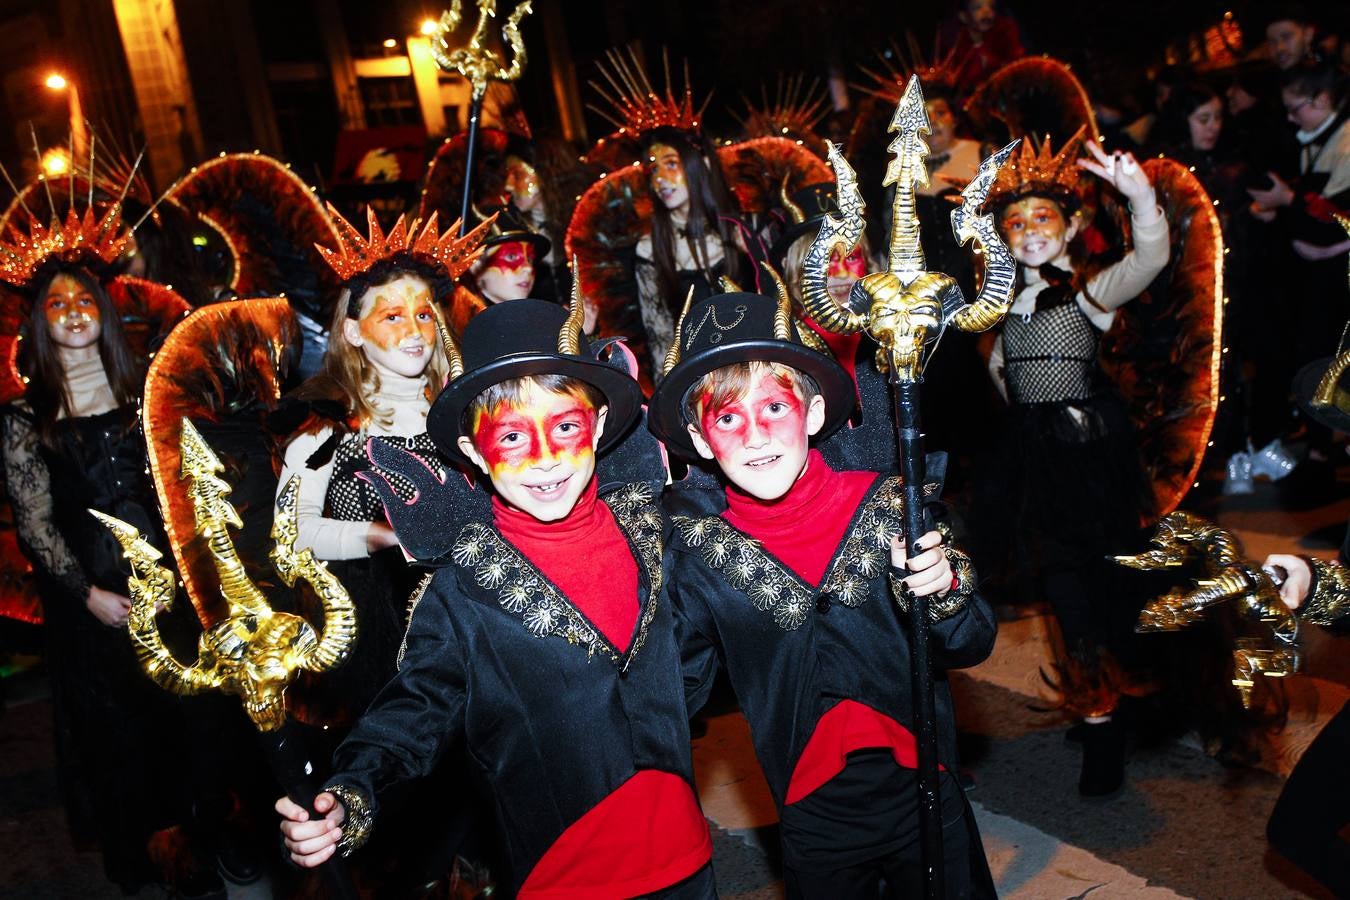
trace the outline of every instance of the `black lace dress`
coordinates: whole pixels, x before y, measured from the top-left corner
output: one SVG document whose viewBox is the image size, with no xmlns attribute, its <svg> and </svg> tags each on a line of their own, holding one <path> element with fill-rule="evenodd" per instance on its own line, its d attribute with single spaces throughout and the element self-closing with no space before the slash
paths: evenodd
<svg viewBox="0 0 1350 900">
<path fill-rule="evenodd" d="M 154 831 L 184 820 L 188 804 L 187 753 L 181 701 L 154 685 L 139 667 L 127 629 L 104 625 L 85 607 L 90 585 L 127 596 L 129 570 L 117 541 L 87 510 L 98 509 L 135 526 L 169 557 L 159 519 L 136 408 L 130 405 L 96 415 L 58 420 L 51 445 L 41 443 L 28 407 L 16 403 L 0 416 L 6 480 L 21 543 L 37 574 L 46 624 L 58 757 L 70 824 L 77 841 L 95 838 L 102 847 L 106 875 L 114 882 L 132 888 L 155 878 L 146 855 L 146 841 Z M 158 617 L 168 643 L 189 660 L 196 626 L 188 603 Z"/>
</svg>

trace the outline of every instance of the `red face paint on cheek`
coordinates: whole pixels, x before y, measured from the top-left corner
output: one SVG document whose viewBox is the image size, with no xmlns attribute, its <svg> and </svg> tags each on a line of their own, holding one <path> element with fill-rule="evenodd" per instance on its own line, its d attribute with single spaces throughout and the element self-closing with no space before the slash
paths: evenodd
<svg viewBox="0 0 1350 900">
<path fill-rule="evenodd" d="M 828 271 L 828 277 L 835 278 L 843 278 L 850 277 L 857 280 L 867 274 L 867 258 L 859 246 L 845 256 L 841 257 L 838 250 L 832 251 Z"/>
<path fill-rule="evenodd" d="M 562 403 L 549 404 L 548 409 L 526 408 L 504 404 L 491 411 L 479 414 L 474 423 L 474 443 L 495 477 L 508 473 L 519 473 L 533 466 L 544 465 L 554 461 L 575 461 L 593 452 L 593 440 L 596 417 L 594 408 L 585 401 L 566 397 Z"/>
<path fill-rule="evenodd" d="M 534 256 L 533 247 L 526 242 L 520 241 L 515 241 L 498 245 L 487 255 L 485 267 L 509 274 L 514 273 L 533 266 Z"/>
<path fill-rule="evenodd" d="M 750 392 L 741 399 L 725 403 L 716 408 L 706 407 L 700 418 L 701 431 L 718 460 L 734 461 L 736 454 L 761 448 L 791 449 L 806 441 L 805 410 L 803 402 L 790 387 L 784 386 L 773 373 L 765 373 L 753 386 Z"/>
</svg>

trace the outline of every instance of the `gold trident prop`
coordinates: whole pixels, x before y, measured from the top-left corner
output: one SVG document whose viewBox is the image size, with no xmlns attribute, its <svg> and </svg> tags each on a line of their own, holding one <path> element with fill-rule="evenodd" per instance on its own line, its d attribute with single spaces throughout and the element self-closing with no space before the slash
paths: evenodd
<svg viewBox="0 0 1350 900">
<path fill-rule="evenodd" d="M 853 285 L 846 309 L 835 304 L 825 287 L 830 253 L 837 247 L 850 252 L 862 237 L 864 203 L 853 171 L 833 144 L 828 145 L 829 161 L 837 176 L 840 217 L 826 216 L 804 260 L 802 292 L 805 309 L 818 325 L 837 333 L 865 331 L 879 344 L 878 365 L 890 370 L 904 505 L 904 539 L 913 548 L 926 530 L 921 489 L 925 477 L 919 389 L 925 363 L 948 323 L 966 331 L 982 331 L 997 323 L 1011 306 L 1016 263 L 994 228 L 993 215 L 978 215 L 1001 166 L 1018 144 L 1014 142 L 983 161 L 973 182 L 962 192 L 962 204 L 952 212 L 952 227 L 961 245 L 975 240 L 984 259 L 984 282 L 975 302 L 967 304 L 956 281 L 946 274 L 926 271 L 916 207 L 916 187 L 927 183 L 925 135 L 931 133 L 919 80 L 912 76 L 888 128 L 897 135 L 888 148 L 893 154 L 883 184 L 896 186 L 887 271 L 864 276 Z M 933 900 L 944 896 L 941 812 L 939 808 L 935 698 L 929 650 L 927 599 L 907 592 L 917 732 L 921 837 L 925 872 L 925 896 Z"/>
<path fill-rule="evenodd" d="M 456 72 L 469 81 L 472 89 L 470 115 L 465 158 L 464 192 L 461 205 L 460 222 L 460 236 L 467 232 L 471 202 L 478 129 L 486 90 L 490 81 L 512 82 L 520 78 L 526 63 L 526 50 L 519 28 L 520 22 L 532 11 L 531 0 L 524 0 L 513 10 L 502 29 L 503 38 L 512 55 L 511 64 L 505 65 L 498 53 L 486 46 L 488 20 L 496 18 L 497 0 L 477 0 L 478 20 L 467 45 L 451 50 L 446 37 L 458 28 L 462 20 L 462 0 L 452 0 L 451 6 L 442 15 L 430 39 L 431 54 L 442 70 Z"/>
<path fill-rule="evenodd" d="M 897 381 L 912 381 L 919 379 L 929 353 L 948 323 L 970 333 L 989 329 L 1005 315 L 1012 302 L 1016 263 L 996 231 L 992 214 L 979 215 L 998 172 L 1019 142 L 1015 141 L 984 160 L 952 213 L 952 227 L 960 245 L 974 240 L 984 260 L 983 284 L 974 303 L 967 304 L 957 283 L 948 275 L 926 271 L 916 207 L 916 187 L 929 183 L 924 161 L 929 151 L 923 137 L 931 132 L 918 77 L 911 77 L 888 129 L 898 134 L 888 148 L 893 154 L 883 184 L 896 186 L 887 271 L 864 276 L 853 287 L 847 308 L 840 308 L 829 296 L 825 281 L 831 252 L 838 245 L 846 252 L 857 246 L 863 233 L 865 206 L 854 171 L 832 143 L 828 147 L 829 161 L 837 177 L 840 218 L 826 216 L 803 264 L 803 303 L 810 316 L 824 328 L 839 333 L 867 332 L 880 346 L 878 363 L 888 365 Z"/>
<path fill-rule="evenodd" d="M 473 100 L 481 100 L 490 81 L 512 82 L 518 79 L 522 74 L 526 61 L 525 45 L 519 31 L 520 22 L 531 12 L 531 0 L 526 0 L 518 5 L 508 18 L 502 29 L 502 36 L 512 55 L 511 65 L 505 65 L 497 52 L 488 48 L 486 42 L 488 21 L 496 17 L 497 0 L 477 0 L 478 21 L 467 45 L 452 50 L 446 39 L 462 23 L 462 0 L 453 0 L 449 9 L 442 14 L 430 41 L 432 57 L 443 70 L 457 72 L 471 83 Z"/>
<path fill-rule="evenodd" d="M 343 662 L 356 636 L 355 607 L 340 583 L 308 549 L 296 551 L 299 478 L 292 478 L 283 489 L 272 531 L 275 547 L 270 557 L 284 584 L 292 587 L 298 578 L 309 582 L 320 599 L 325 619 L 321 636 L 303 617 L 273 610 L 260 590 L 249 580 L 228 532 L 229 526 L 242 527 L 239 515 L 227 499 L 232 488 L 217 475 L 224 468 L 190 421 L 183 419 L 181 477 L 190 479 L 189 494 L 193 502 L 197 533 L 206 542 L 220 579 L 220 588 L 229 606 L 229 615 L 200 634 L 197 660 L 188 667 L 178 661 L 164 643 L 154 620 L 159 609 L 172 607 L 176 579 L 170 570 L 158 564 L 161 554 L 129 524 L 94 510 L 89 511 L 111 530 L 131 563 L 129 628 L 140 665 L 159 687 L 182 696 L 218 689 L 241 696 L 248 715 L 262 732 L 279 730 L 285 721 L 284 691 L 300 671 L 323 672 Z"/>
<path fill-rule="evenodd" d="M 1150 601 L 1140 614 L 1136 632 L 1179 631 L 1203 619 L 1206 609 L 1233 599 L 1238 602 L 1244 617 L 1270 626 L 1274 640 L 1273 648 L 1253 638 L 1240 638 L 1234 651 L 1235 671 L 1232 682 L 1238 689 L 1244 706 L 1250 707 L 1255 676 L 1282 677 L 1296 673 L 1301 667 L 1298 620 L 1280 599 L 1276 582 L 1267 572 L 1243 559 L 1242 545 L 1231 532 L 1192 514 L 1177 510 L 1160 520 L 1151 542 L 1156 548 L 1136 555 L 1114 557 L 1119 564 L 1142 571 L 1178 567 L 1199 558 L 1208 572 L 1191 590 L 1170 592 Z"/>
</svg>

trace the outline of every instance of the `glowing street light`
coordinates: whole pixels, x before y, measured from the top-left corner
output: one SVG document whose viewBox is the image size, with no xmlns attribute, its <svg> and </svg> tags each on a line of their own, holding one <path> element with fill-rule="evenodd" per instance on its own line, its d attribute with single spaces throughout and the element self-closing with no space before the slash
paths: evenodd
<svg viewBox="0 0 1350 900">
<path fill-rule="evenodd" d="M 438 26 L 435 20 L 429 18 L 423 20 L 418 30 L 422 36 L 431 37 L 436 31 Z"/>
<path fill-rule="evenodd" d="M 58 91 L 63 90 L 69 85 L 65 77 L 59 73 L 54 72 L 49 74 L 44 83 L 47 88 Z"/>
<path fill-rule="evenodd" d="M 383 41 L 383 46 L 387 49 L 395 49 L 398 45 L 397 39 L 392 38 L 388 38 Z"/>
<path fill-rule="evenodd" d="M 41 159 L 41 163 L 44 174 L 49 178 L 54 178 L 64 175 L 69 171 L 70 161 L 66 152 L 61 149 L 53 148 L 44 153 Z"/>
</svg>

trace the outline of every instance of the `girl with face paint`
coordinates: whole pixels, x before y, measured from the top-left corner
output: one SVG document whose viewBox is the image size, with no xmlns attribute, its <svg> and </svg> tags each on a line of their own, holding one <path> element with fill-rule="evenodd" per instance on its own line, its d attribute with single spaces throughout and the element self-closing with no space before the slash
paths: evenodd
<svg viewBox="0 0 1350 900">
<path fill-rule="evenodd" d="M 0 411 L 5 481 L 21 546 L 30 561 L 42 601 L 48 641 L 44 659 L 53 679 L 54 712 L 63 736 L 56 748 L 67 796 L 83 798 L 70 809 L 71 824 L 98 837 L 107 877 L 128 891 L 164 877 L 151 863 L 146 846 L 153 831 L 168 823 L 187 821 L 188 774 L 172 762 L 190 753 L 181 701 L 157 688 L 140 670 L 127 637 L 128 573 L 118 543 L 87 511 L 94 507 L 131 524 L 168 555 L 140 428 L 139 405 L 147 360 L 133 353 L 124 336 L 121 315 L 109 292 L 135 289 L 100 279 L 90 267 L 63 261 L 38 266 L 32 282 L 14 286 L 32 301 L 16 363 L 27 384 L 23 398 Z M 137 762 L 150 759 L 163 764 L 153 776 Z M 181 315 L 187 304 L 174 296 L 174 314 Z M 187 603 L 182 613 L 163 615 L 194 617 Z M 87 265 L 102 267 L 107 261 L 89 259 Z"/>
<path fill-rule="evenodd" d="M 432 398 L 444 382 L 449 369 L 437 329 L 436 278 L 411 265 L 389 269 L 385 275 L 350 285 L 338 302 L 322 374 L 306 383 L 297 394 L 298 401 L 336 400 L 342 416 L 324 418 L 313 414 L 304 429 L 289 441 L 278 489 L 294 475 L 300 476 L 298 544 L 328 562 L 352 595 L 363 599 L 358 607 L 358 652 L 353 667 L 364 683 L 349 685 L 356 693 L 351 712 L 329 711 L 335 722 L 360 710 L 391 672 L 397 643 L 399 599 L 414 575 L 403 562 L 375 492 L 361 476 L 367 469 L 366 442 L 375 436 L 436 461 L 437 455 L 426 433 L 426 418 Z"/>
<path fill-rule="evenodd" d="M 641 317 L 647 336 L 647 353 L 658 370 L 673 338 L 675 320 L 691 287 L 696 301 L 719 291 L 718 278 L 726 277 L 736 281 L 749 274 L 743 256 L 749 244 L 736 218 L 737 206 L 728 189 L 714 148 L 702 139 L 674 128 L 662 127 L 645 136 L 648 195 L 651 205 L 650 231 L 641 237 L 636 248 L 636 269 Z"/>
<path fill-rule="evenodd" d="M 482 234 L 453 256 L 453 270 L 425 248 L 431 242 L 417 237 L 424 225 L 414 227 L 405 246 L 389 246 L 384 257 L 370 260 L 359 237 L 333 251 L 330 263 L 343 280 L 328 337 L 323 373 L 303 384 L 284 404 L 308 416 L 286 446 L 278 492 L 294 476 L 299 477 L 298 544 L 325 562 L 356 603 L 357 637 L 349 660 L 303 694 L 299 703 L 304 722 L 324 727 L 311 752 L 328 755 L 395 671 L 409 597 L 424 573 L 408 563 L 387 520 L 380 497 L 370 480 L 369 442 L 378 441 L 413 454 L 439 475 L 453 474 L 427 433 L 427 411 L 449 377 L 449 363 L 442 335 L 441 308 L 478 255 Z M 392 890 L 411 889 L 397 876 L 374 876 L 374 872 L 446 871 L 452 861 L 411 827 L 412 816 L 402 816 L 408 825 L 372 865 L 371 874 Z M 420 781 L 417 792 L 420 798 L 448 796 L 452 765 L 445 774 Z M 463 824 L 464 806 L 449 802 L 455 822 Z M 405 500 L 413 498 L 412 485 L 403 482 L 395 488 Z M 456 225 L 447 224 L 445 241 Z"/>
<path fill-rule="evenodd" d="M 1170 252 L 1168 223 L 1157 204 L 1153 186 L 1135 158 L 1127 152 L 1106 153 L 1094 140 L 1085 141 L 1089 156 L 1078 158 L 1081 132 L 1052 157 L 1047 146 L 1024 149 L 1019 166 L 996 185 L 991 198 L 996 223 L 1018 265 L 1020 289 L 996 339 L 988 370 L 1009 404 L 1003 433 L 988 445 L 1000 448 L 981 470 L 972 518 L 990 553 L 1009 553 L 1013 571 L 1033 579 L 1056 613 L 1068 655 L 1065 692 L 1071 704 L 1087 694 L 1087 685 L 1113 671 L 1111 658 L 1129 665 L 1134 647 L 1130 597 L 1118 595 L 1120 581 L 1107 559 L 1136 545 L 1140 519 L 1151 506 L 1152 493 L 1144 477 L 1133 426 L 1123 404 L 1099 367 L 1097 351 L 1101 335 L 1112 323 L 1116 309 L 1139 295 L 1167 264 Z M 1120 261 L 1085 278 L 1076 240 L 1082 226 L 1077 194 L 1080 169 L 1094 175 L 1119 192 L 1129 204 L 1133 245 Z M 1124 778 L 1124 730 L 1112 714 L 1115 699 L 1098 700 L 1078 712 L 1087 724 L 1079 790 L 1085 797 L 1113 794 Z M 1014 535 L 1004 547 L 999 535 Z"/>
</svg>

